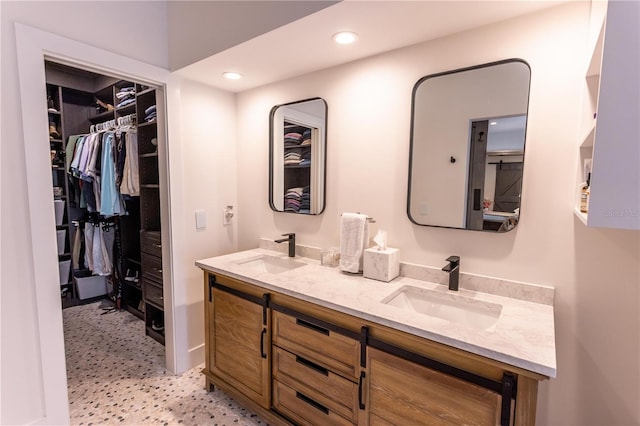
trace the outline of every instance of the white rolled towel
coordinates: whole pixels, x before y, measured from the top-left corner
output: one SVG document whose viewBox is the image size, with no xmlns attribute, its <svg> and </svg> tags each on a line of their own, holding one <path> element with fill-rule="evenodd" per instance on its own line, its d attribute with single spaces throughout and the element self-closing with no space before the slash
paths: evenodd
<svg viewBox="0 0 640 426">
<path fill-rule="evenodd" d="M 363 254 L 369 240 L 368 231 L 367 215 L 355 213 L 343 213 L 341 217 L 340 236 L 340 269 L 347 272 L 356 273 L 362 271 L 363 263 Z"/>
</svg>

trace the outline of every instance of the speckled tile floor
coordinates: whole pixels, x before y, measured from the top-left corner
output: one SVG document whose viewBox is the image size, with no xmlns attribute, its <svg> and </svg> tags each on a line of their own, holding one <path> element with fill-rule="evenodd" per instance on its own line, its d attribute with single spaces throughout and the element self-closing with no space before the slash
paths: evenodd
<svg viewBox="0 0 640 426">
<path fill-rule="evenodd" d="M 203 425 L 220 426 L 243 425 L 250 426 L 265 425 L 264 421 L 249 411 L 237 405 L 233 399 L 217 389 L 210 393 L 206 393 L 204 376 L 200 372 L 204 365 L 197 366 L 177 377 L 164 369 L 164 347 L 144 334 L 144 322 L 125 311 L 114 311 L 104 314 L 108 302 L 97 302 L 63 310 L 71 425 Z"/>
</svg>

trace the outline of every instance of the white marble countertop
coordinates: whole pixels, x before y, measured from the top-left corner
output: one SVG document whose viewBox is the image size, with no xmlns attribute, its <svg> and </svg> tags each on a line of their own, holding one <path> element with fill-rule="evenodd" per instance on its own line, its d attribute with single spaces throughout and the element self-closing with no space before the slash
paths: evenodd
<svg viewBox="0 0 640 426">
<path fill-rule="evenodd" d="M 256 272 L 237 261 L 263 254 L 287 259 L 286 254 L 260 248 L 197 261 L 196 265 L 204 270 L 236 278 L 266 289 L 275 291 L 418 336 L 550 377 L 556 377 L 556 360 L 553 306 L 484 293 L 462 289 L 457 292 L 449 292 L 446 286 L 401 276 L 387 283 L 341 272 L 338 268 L 323 267 L 318 260 L 297 256 L 294 261 L 303 262 L 305 266 L 275 274 L 267 272 Z M 380 302 L 405 284 L 446 293 L 454 293 L 468 298 L 501 305 L 502 309 L 497 322 L 485 330 L 452 322 L 384 304 Z"/>
</svg>

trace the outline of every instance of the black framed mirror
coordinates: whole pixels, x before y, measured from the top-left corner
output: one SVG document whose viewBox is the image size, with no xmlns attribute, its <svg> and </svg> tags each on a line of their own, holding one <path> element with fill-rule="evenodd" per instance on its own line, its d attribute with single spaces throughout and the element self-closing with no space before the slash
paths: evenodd
<svg viewBox="0 0 640 426">
<path fill-rule="evenodd" d="M 274 106 L 270 114 L 270 133 L 269 202 L 273 211 L 300 214 L 317 215 L 323 213 L 325 206 L 327 105 L 322 98 L 313 98 Z"/>
<path fill-rule="evenodd" d="M 497 232 L 511 231 L 519 224 L 531 67 L 520 59 L 510 59 L 431 75 L 421 78 L 415 85 L 413 91 L 407 211 L 410 221 L 419 225 Z"/>
</svg>

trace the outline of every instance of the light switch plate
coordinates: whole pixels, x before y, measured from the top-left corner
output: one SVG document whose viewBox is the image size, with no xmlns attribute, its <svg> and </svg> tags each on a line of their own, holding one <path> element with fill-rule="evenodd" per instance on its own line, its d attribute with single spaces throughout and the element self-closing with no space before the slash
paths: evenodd
<svg viewBox="0 0 640 426">
<path fill-rule="evenodd" d="M 205 229 L 207 224 L 207 220 L 206 213 L 204 210 L 196 210 L 195 213 L 196 229 Z"/>
</svg>

